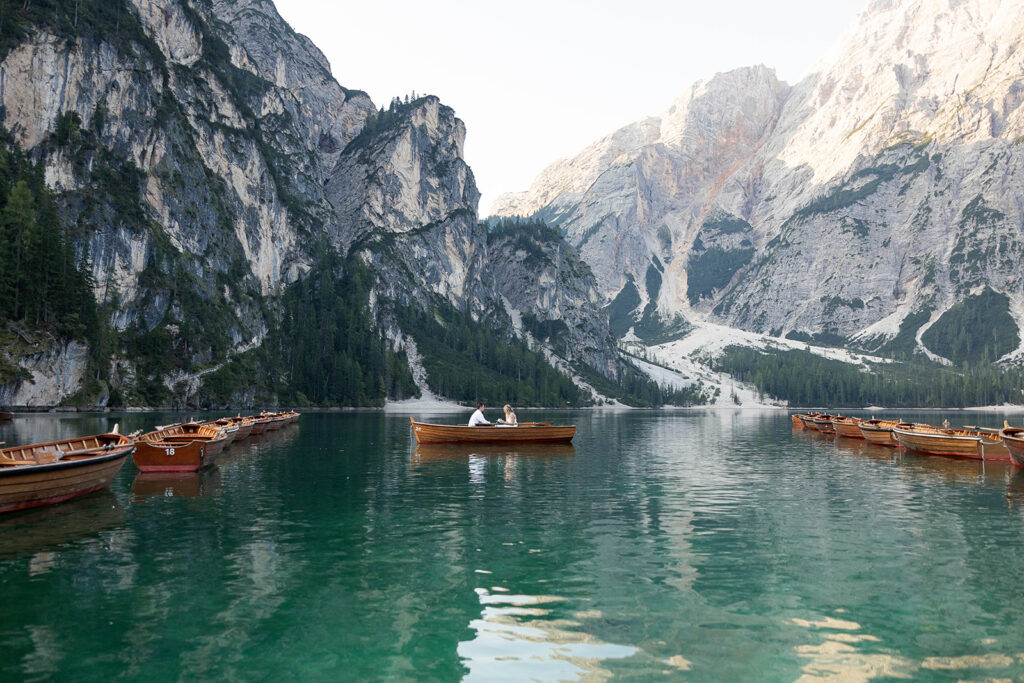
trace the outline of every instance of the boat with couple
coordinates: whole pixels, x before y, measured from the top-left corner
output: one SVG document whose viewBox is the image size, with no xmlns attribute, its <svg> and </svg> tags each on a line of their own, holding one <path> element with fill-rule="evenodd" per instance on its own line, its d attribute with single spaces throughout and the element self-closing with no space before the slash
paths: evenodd
<svg viewBox="0 0 1024 683">
<path fill-rule="evenodd" d="M 504 416 L 495 422 L 488 421 L 483 413 L 484 405 L 480 402 L 466 425 L 453 425 L 418 422 L 410 416 L 411 428 L 418 444 L 455 443 L 568 443 L 573 439 L 576 429 L 575 425 L 557 426 L 550 422 L 519 422 L 510 405 L 504 405 Z"/>
</svg>

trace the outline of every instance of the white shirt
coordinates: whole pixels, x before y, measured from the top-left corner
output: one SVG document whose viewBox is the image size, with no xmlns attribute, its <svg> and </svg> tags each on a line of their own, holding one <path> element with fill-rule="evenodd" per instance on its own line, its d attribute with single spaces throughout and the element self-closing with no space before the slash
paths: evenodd
<svg viewBox="0 0 1024 683">
<path fill-rule="evenodd" d="M 484 416 L 481 410 L 477 409 L 472 415 L 469 421 L 468 426 L 475 426 L 481 424 L 491 424 Z"/>
</svg>

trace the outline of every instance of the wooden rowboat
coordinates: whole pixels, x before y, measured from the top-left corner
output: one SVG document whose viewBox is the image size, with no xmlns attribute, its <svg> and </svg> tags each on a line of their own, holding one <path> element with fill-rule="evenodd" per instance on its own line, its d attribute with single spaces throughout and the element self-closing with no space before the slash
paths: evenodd
<svg viewBox="0 0 1024 683">
<path fill-rule="evenodd" d="M 883 446 L 898 448 L 901 444 L 892 436 L 892 428 L 897 425 L 901 424 L 905 424 L 909 426 L 909 423 L 903 423 L 899 420 L 880 420 L 873 418 L 869 420 L 860 420 L 858 427 L 863 438 L 869 442 Z"/>
<path fill-rule="evenodd" d="M 805 428 L 814 431 L 818 431 L 818 428 L 814 421 L 821 413 L 814 412 L 816 413 L 799 414 L 798 417 Z"/>
<path fill-rule="evenodd" d="M 1004 427 L 1000 432 L 1000 436 L 1009 453 L 1012 464 L 1018 467 L 1024 467 L 1024 428 L 1019 428 L 1011 427 L 1004 420 Z"/>
<path fill-rule="evenodd" d="M 832 420 L 832 426 L 837 435 L 849 438 L 860 439 L 864 439 L 859 426 L 860 420 L 856 418 L 838 416 Z"/>
<path fill-rule="evenodd" d="M 10 448 L 0 450 L 0 513 L 62 502 L 96 491 L 108 486 L 134 448 L 132 440 L 120 434 L 112 433 Z"/>
<path fill-rule="evenodd" d="M 832 423 L 836 416 L 828 414 L 819 414 L 812 419 L 812 422 L 817 430 L 822 433 L 835 434 L 835 430 Z"/>
<path fill-rule="evenodd" d="M 181 472 L 194 471 L 211 464 L 227 443 L 227 436 L 220 430 L 207 424 L 193 423 L 186 423 L 167 427 L 143 435 L 136 441 L 136 449 L 133 460 L 141 472 Z"/>
<path fill-rule="evenodd" d="M 997 433 L 965 429 L 953 429 L 939 428 L 922 425 L 899 425 L 892 428 L 893 436 L 907 449 L 929 454 L 997 461 L 1010 462 L 1009 452 Z"/>
<path fill-rule="evenodd" d="M 229 418 L 223 418 L 203 423 L 218 429 L 227 437 L 224 447 L 226 447 L 236 440 L 237 440 L 238 426 Z"/>
<path fill-rule="evenodd" d="M 238 417 L 225 418 L 229 420 L 237 429 L 234 440 L 236 442 L 240 441 L 246 438 L 251 434 L 254 422 L 253 418 L 237 416 Z"/>
<path fill-rule="evenodd" d="M 411 425 L 417 444 L 455 443 L 570 443 L 576 431 L 576 426 L 532 425 L 523 422 L 518 426 L 481 425 L 472 427 L 461 425 L 436 424 L 416 422 L 414 418 L 410 417 Z"/>
<path fill-rule="evenodd" d="M 13 413 L 5 411 L 0 411 L 0 422 L 10 421 L 13 420 Z"/>
</svg>

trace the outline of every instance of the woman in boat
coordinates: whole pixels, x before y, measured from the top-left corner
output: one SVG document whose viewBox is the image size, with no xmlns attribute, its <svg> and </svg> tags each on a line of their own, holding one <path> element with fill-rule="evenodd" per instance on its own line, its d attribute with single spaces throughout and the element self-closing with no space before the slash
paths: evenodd
<svg viewBox="0 0 1024 683">
<path fill-rule="evenodd" d="M 518 426 L 517 418 L 510 405 L 506 404 L 503 409 L 504 411 L 504 418 L 500 418 L 496 421 L 499 425 L 508 426 Z"/>
</svg>

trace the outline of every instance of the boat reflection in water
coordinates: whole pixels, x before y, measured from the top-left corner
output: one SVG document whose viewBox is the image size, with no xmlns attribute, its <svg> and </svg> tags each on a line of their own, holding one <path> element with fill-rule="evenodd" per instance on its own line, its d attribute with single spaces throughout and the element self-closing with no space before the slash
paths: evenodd
<svg viewBox="0 0 1024 683">
<path fill-rule="evenodd" d="M 116 496 L 108 487 L 86 497 L 79 498 L 60 505 L 36 508 L 4 515 L 0 520 L 0 558 L 28 555 L 54 550 L 71 543 L 96 536 L 101 532 L 123 524 L 125 520 L 125 514 Z"/>
<path fill-rule="evenodd" d="M 575 453 L 574 445 L 566 443 L 532 443 L 492 444 L 418 444 L 413 453 L 413 464 L 421 466 L 464 463 L 468 466 L 470 483 L 481 484 L 487 479 L 487 469 L 501 468 L 502 478 L 506 481 L 514 480 L 518 468 L 527 463 L 536 463 L 572 457 Z"/>
<path fill-rule="evenodd" d="M 215 465 L 202 470 L 193 472 L 139 472 L 134 479 L 131 489 L 133 496 L 140 498 L 157 496 L 166 497 L 180 497 L 191 498 L 214 495 L 221 489 L 221 472 L 219 466 Z"/>
<path fill-rule="evenodd" d="M 507 456 L 514 457 L 524 457 L 533 459 L 548 457 L 565 457 L 575 455 L 575 447 L 570 443 L 481 443 L 479 444 L 418 444 L 413 453 L 414 461 L 420 463 L 463 459 L 474 456 L 483 457 Z"/>
</svg>

